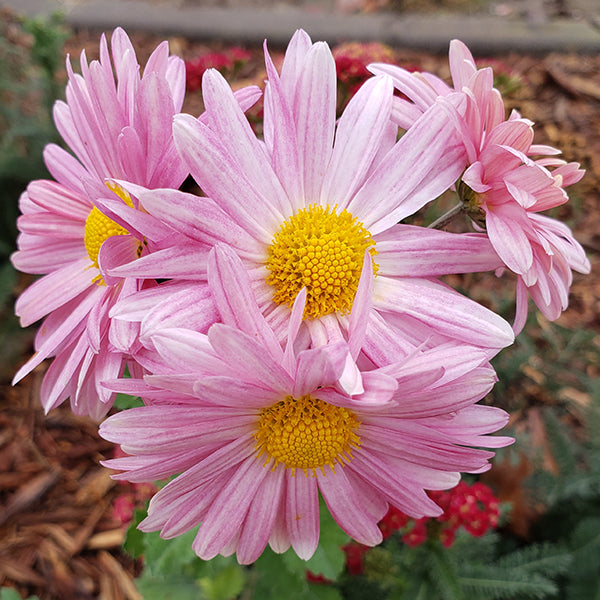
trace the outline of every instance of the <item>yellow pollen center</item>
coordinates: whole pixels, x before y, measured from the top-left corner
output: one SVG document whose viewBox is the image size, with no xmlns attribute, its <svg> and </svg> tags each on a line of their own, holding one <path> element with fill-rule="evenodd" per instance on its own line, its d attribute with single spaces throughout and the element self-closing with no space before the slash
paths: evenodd
<svg viewBox="0 0 600 600">
<path fill-rule="evenodd" d="M 335 207 L 313 205 L 299 211 L 283 223 L 270 244 L 266 264 L 269 274 L 266 280 L 274 289 L 273 300 L 278 304 L 285 304 L 291 307 L 299 291 L 306 286 L 307 294 L 304 317 L 317 318 L 336 311 L 346 314 L 352 307 L 352 303 L 357 290 L 363 264 L 365 249 L 369 251 L 372 257 L 377 254 L 372 236 L 361 223 L 346 210 L 336 213 Z M 378 267 L 374 262 L 374 273 Z"/>
<path fill-rule="evenodd" d="M 127 230 L 102 213 L 98 208 L 93 207 L 86 219 L 84 234 L 84 244 L 89 257 L 95 267 L 99 268 L 98 257 L 100 249 L 105 240 L 113 236 L 129 234 Z M 129 206 L 133 208 L 133 203 L 128 193 L 119 186 L 111 182 L 107 182 L 107 186 L 114 192 Z M 92 280 L 100 284 L 104 283 L 101 275 L 99 275 Z"/>
<path fill-rule="evenodd" d="M 291 396 L 261 411 L 257 432 L 254 435 L 259 455 L 267 454 L 266 466 L 272 458 L 274 462 L 273 468 L 281 463 L 291 470 L 293 477 L 296 469 L 303 469 L 305 476 L 310 469 L 315 476 L 318 468 L 325 475 L 324 466 L 329 465 L 333 471 L 335 463 L 342 465 L 352 459 L 351 448 L 360 446 L 360 439 L 356 433 L 360 424 L 353 412 L 342 407 L 337 407 L 317 398 L 307 395 L 297 399 Z"/>
</svg>

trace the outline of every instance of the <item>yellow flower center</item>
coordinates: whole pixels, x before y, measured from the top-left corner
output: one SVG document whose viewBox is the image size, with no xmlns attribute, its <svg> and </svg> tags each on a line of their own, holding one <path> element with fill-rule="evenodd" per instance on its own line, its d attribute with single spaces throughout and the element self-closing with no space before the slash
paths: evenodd
<svg viewBox="0 0 600 600">
<path fill-rule="evenodd" d="M 266 466 L 271 458 L 275 461 L 273 467 L 280 463 L 291 470 L 294 477 L 296 469 L 302 469 L 306 475 L 309 469 L 315 476 L 318 468 L 325 474 L 324 466 L 329 465 L 333 471 L 335 463 L 342 464 L 352 458 L 351 448 L 360 446 L 360 440 L 356 432 L 360 424 L 353 412 L 342 407 L 333 406 L 322 400 L 306 395 L 297 399 L 291 396 L 261 411 L 257 432 L 254 435 L 259 455 L 267 454 Z"/>
<path fill-rule="evenodd" d="M 269 272 L 266 282 L 274 287 L 273 301 L 279 304 L 285 304 L 291 307 L 299 291 L 306 286 L 307 294 L 304 317 L 317 318 L 336 311 L 344 313 L 350 310 L 357 290 L 363 264 L 365 250 L 369 250 L 372 257 L 377 254 L 371 234 L 346 209 L 336 214 L 335 207 L 313 205 L 299 211 L 282 224 L 269 247 L 266 265 Z M 374 273 L 378 267 L 374 262 Z"/>
<path fill-rule="evenodd" d="M 89 257 L 95 267 L 99 268 L 98 257 L 100 249 L 105 240 L 113 236 L 129 234 L 127 230 L 102 213 L 98 208 L 93 207 L 88 216 L 85 223 L 84 238 L 85 247 Z M 107 186 L 121 198 L 128 206 L 133 207 L 133 203 L 128 193 L 121 187 L 111 182 L 107 182 Z M 104 284 L 103 277 L 99 275 L 92 280 L 100 285 Z"/>
</svg>

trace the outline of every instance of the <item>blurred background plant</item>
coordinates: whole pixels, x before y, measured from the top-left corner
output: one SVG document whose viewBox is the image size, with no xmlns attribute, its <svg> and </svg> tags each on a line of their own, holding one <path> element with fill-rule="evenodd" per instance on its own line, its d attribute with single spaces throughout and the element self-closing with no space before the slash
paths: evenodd
<svg viewBox="0 0 600 600">
<path fill-rule="evenodd" d="M 7 10 L 0 9 L 0 269 L 0 378 L 10 377 L 13 363 L 19 357 L 30 337 L 30 333 L 22 333 L 13 314 L 12 307 L 18 278 L 8 259 L 14 250 L 17 231 L 18 199 L 30 180 L 48 177 L 42 156 L 45 144 L 60 141 L 52 120 L 52 108 L 55 100 L 63 94 L 63 83 L 59 75 L 64 72 L 63 45 L 69 34 L 58 13 L 46 19 L 17 18 Z"/>
</svg>

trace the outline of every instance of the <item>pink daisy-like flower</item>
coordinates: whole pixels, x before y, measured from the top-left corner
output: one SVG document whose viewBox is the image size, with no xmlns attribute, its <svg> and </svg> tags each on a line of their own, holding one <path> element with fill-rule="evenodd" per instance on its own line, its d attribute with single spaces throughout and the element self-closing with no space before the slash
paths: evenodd
<svg viewBox="0 0 600 600">
<path fill-rule="evenodd" d="M 116 275 L 202 280 L 206 277 L 202 259 L 207 243 L 224 242 L 234 247 L 248 268 L 261 311 L 282 336 L 299 289 L 306 287 L 305 322 L 315 342 L 341 334 L 345 333 L 366 249 L 377 273 L 366 341 L 374 347 L 385 347 L 385 339 L 379 335 L 381 320 L 415 343 L 454 339 L 497 350 L 513 342 L 511 327 L 495 314 L 443 285 L 435 277 L 443 274 L 494 269 L 502 264 L 484 234 L 458 235 L 398 223 L 448 188 L 462 172 L 466 160 L 463 147 L 443 108 L 436 105 L 397 142 L 397 129 L 390 121 L 392 82 L 385 76 L 369 79 L 352 99 L 336 125 L 336 74 L 333 56 L 325 43 L 312 44 L 306 32 L 296 32 L 287 50 L 280 76 L 266 53 L 268 80 L 265 92 L 264 142 L 257 139 L 226 81 L 215 70 L 204 73 L 203 94 L 206 110 L 203 123 L 188 115 L 177 115 L 174 126 L 174 140 L 193 177 L 209 198 L 200 198 L 170 190 L 146 191 L 128 186 L 149 213 L 188 238 L 188 243 L 173 246 L 110 271 Z"/>
<path fill-rule="evenodd" d="M 508 416 L 502 410 L 474 404 L 491 389 L 496 378 L 481 349 L 455 344 L 414 353 L 408 360 L 400 352 L 399 361 L 362 373 L 362 385 L 359 389 L 346 374 L 362 343 L 363 323 L 368 313 L 374 276 L 368 260 L 365 264 L 352 311 L 349 341 L 309 348 L 299 332 L 307 294 L 304 289 L 296 296 L 283 347 L 257 307 L 246 270 L 230 247 L 218 244 L 209 256 L 208 280 L 222 322 L 212 325 L 207 335 L 184 328 L 156 329 L 152 337 L 158 360 L 141 359 L 151 372 L 144 379 L 110 383 L 112 388 L 138 392 L 148 405 L 114 414 L 100 425 L 100 435 L 121 445 L 127 457 L 107 461 L 103 464 L 123 472 L 114 477 L 135 482 L 150 481 L 179 474 L 151 499 L 147 518 L 139 525 L 143 531 L 160 530 L 164 538 L 177 536 L 201 523 L 192 547 L 203 560 L 236 552 L 240 563 L 250 563 L 258 558 L 268 543 L 278 553 L 291 547 L 304 560 L 314 553 L 319 537 L 319 493 L 339 525 L 354 539 L 370 546 L 383 539 L 378 524 L 391 503 L 415 518 L 443 512 L 426 494 L 424 489 L 446 489 L 458 483 L 460 471 L 479 472 L 486 470 L 492 453 L 480 447 L 500 447 L 511 442 L 510 438 L 485 436 L 505 425 Z"/>
<path fill-rule="evenodd" d="M 109 196 L 129 210 L 137 212 L 138 204 L 124 189 L 106 178 L 126 179 L 148 187 L 178 187 L 189 172 L 178 156 L 172 140 L 172 118 L 182 105 L 185 83 L 185 68 L 182 60 L 169 54 L 167 41 L 160 44 L 151 55 L 141 77 L 132 43 L 122 29 L 116 29 L 111 38 L 112 62 L 105 37 L 100 41 L 100 60 L 88 64 L 84 52 L 81 57 L 81 75 L 75 74 L 67 58 L 68 83 L 66 89 L 66 102 L 58 101 L 53 109 L 56 126 L 75 156 L 52 144 L 46 147 L 43 157 L 54 180 L 32 181 L 20 200 L 18 251 L 12 255 L 13 266 L 24 272 L 44 275 L 19 296 L 15 309 L 24 327 L 44 317 L 35 340 L 36 354 L 16 373 L 15 383 L 48 357 L 55 357 L 44 378 L 41 390 L 42 403 L 47 411 L 70 397 L 73 411 L 99 418 L 109 410 L 114 396 L 100 385 L 100 381 L 117 377 L 123 371 L 126 354 L 135 338 L 135 327 L 128 323 L 111 321 L 107 313 L 117 299 L 140 289 L 142 281 L 110 277 L 103 268 L 105 263 L 112 265 L 130 261 L 147 252 L 152 242 L 173 234 L 172 230 L 141 213 L 133 229 L 124 221 L 111 219 L 95 205 L 99 199 Z"/>
<path fill-rule="evenodd" d="M 461 133 L 468 155 L 468 167 L 462 176 L 458 188 L 465 210 L 477 225 L 485 227 L 490 240 L 503 263 L 518 276 L 517 291 L 517 308 L 514 327 L 516 333 L 522 329 L 527 315 L 527 291 L 546 317 L 554 321 L 567 306 L 573 270 L 583 273 L 590 272 L 590 264 L 581 246 L 574 238 L 569 228 L 560 222 L 537 213 L 559 206 L 569 200 L 564 188 L 580 180 L 584 173 L 577 163 L 568 163 L 554 157 L 561 152 L 549 146 L 533 144 L 532 122 L 522 118 L 515 110 L 505 121 L 505 109 L 500 93 L 493 86 L 492 68 L 477 69 L 472 55 L 462 42 L 454 39 L 450 45 L 449 60 L 453 83 L 453 89 L 435 75 L 427 73 L 411 73 L 396 66 L 375 63 L 369 68 L 376 74 L 387 74 L 393 78 L 395 87 L 409 98 L 394 98 L 393 120 L 402 127 L 409 128 L 415 126 L 422 114 L 440 98 L 459 92 L 465 93 L 466 107 L 461 111 L 449 103 L 442 104 Z"/>
</svg>

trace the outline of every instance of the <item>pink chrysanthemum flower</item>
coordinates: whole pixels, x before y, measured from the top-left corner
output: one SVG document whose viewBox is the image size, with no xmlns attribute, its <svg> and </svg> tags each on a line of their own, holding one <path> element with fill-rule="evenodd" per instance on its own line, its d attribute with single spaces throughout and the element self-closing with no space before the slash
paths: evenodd
<svg viewBox="0 0 600 600">
<path fill-rule="evenodd" d="M 390 121 L 392 82 L 385 76 L 369 79 L 352 99 L 336 124 L 336 74 L 333 56 L 325 43 L 312 44 L 306 32 L 296 32 L 287 50 L 280 76 L 266 53 L 268 80 L 265 92 L 264 143 L 256 137 L 224 78 L 211 69 L 204 74 L 203 94 L 206 110 L 203 123 L 188 115 L 177 115 L 174 126 L 175 142 L 193 177 L 209 198 L 199 198 L 170 190 L 146 191 L 128 187 L 149 213 L 189 238 L 187 244 L 172 247 L 111 271 L 116 275 L 204 280 L 206 245 L 221 241 L 234 246 L 249 271 L 261 311 L 280 334 L 284 332 L 291 307 L 300 289 L 306 286 L 305 322 L 313 339 L 323 340 L 323 328 L 343 335 L 367 250 L 376 275 L 367 339 L 375 347 L 385 347 L 385 339 L 378 335 L 380 320 L 397 325 L 402 334 L 420 343 L 436 338 L 455 339 L 496 350 L 511 343 L 514 337 L 506 321 L 432 278 L 443 274 L 499 268 L 502 264 L 484 234 L 462 236 L 397 223 L 446 190 L 465 168 L 464 148 L 441 106 L 435 106 L 397 143 L 397 129 Z"/>
<path fill-rule="evenodd" d="M 443 103 L 461 134 L 467 151 L 468 165 L 457 188 L 468 215 L 480 226 L 484 226 L 491 242 L 505 266 L 518 275 L 517 292 L 517 308 L 514 327 L 516 333 L 522 329 L 527 315 L 527 291 L 546 317 L 554 321 L 567 306 L 573 270 L 583 273 L 590 272 L 590 265 L 581 246 L 566 225 L 539 213 L 567 202 L 568 198 L 564 188 L 580 180 L 584 173 L 577 163 L 568 163 L 554 157 L 561 152 L 549 146 L 533 144 L 532 122 L 522 118 L 515 110 L 505 121 L 505 109 L 500 93 L 493 86 L 492 68 L 477 69 L 472 55 L 462 42 L 453 39 L 450 46 L 449 60 L 453 83 L 453 89 L 435 75 L 427 73 L 411 73 L 399 67 L 374 63 L 369 69 L 376 74 L 387 74 L 393 78 L 395 87 L 407 97 L 394 99 L 393 120 L 403 128 L 414 127 L 422 114 L 440 98 L 459 92 L 465 93 L 466 108 L 459 112 L 454 105 Z"/>
<path fill-rule="evenodd" d="M 304 289 L 296 296 L 283 347 L 259 311 L 245 267 L 229 246 L 217 245 L 209 257 L 208 280 L 222 322 L 213 325 L 206 335 L 190 329 L 174 328 L 157 329 L 152 336 L 158 359 L 141 358 L 152 373 L 139 380 L 122 381 L 126 391 L 139 393 L 148 405 L 111 416 L 99 426 L 102 437 L 120 444 L 128 456 L 103 463 L 122 472 L 114 477 L 140 483 L 179 474 L 151 499 L 147 518 L 139 525 L 143 531 L 160 530 L 164 538 L 174 537 L 202 523 L 192 547 L 202 559 L 235 552 L 241 564 L 256 561 L 268 543 L 278 553 L 291 547 L 304 560 L 314 553 L 319 537 L 319 492 L 339 525 L 354 539 L 371 546 L 383 539 L 378 524 L 391 503 L 414 517 L 441 514 L 441 509 L 426 495 L 425 489 L 446 489 L 458 483 L 460 471 L 479 472 L 486 470 L 492 453 L 480 448 L 505 446 L 511 438 L 484 436 L 503 427 L 508 417 L 502 410 L 474 404 L 491 389 L 496 378 L 482 350 L 455 344 L 419 352 L 384 367 L 363 372 L 361 387 L 347 374 L 362 342 L 363 324 L 369 310 L 373 278 L 370 262 L 366 261 L 351 315 L 348 341 L 308 348 L 299 331 L 307 293 Z M 119 381 L 110 383 L 113 389 L 120 389 Z"/>
<path fill-rule="evenodd" d="M 109 321 L 108 312 L 117 299 L 140 289 L 142 281 L 109 277 L 103 266 L 127 262 L 147 252 L 149 240 L 174 233 L 148 217 L 132 229 L 122 221 L 117 222 L 99 210 L 95 204 L 103 197 L 112 196 L 116 202 L 135 212 L 139 205 L 124 189 L 106 178 L 126 179 L 148 187 L 179 187 L 188 172 L 178 156 L 172 141 L 172 119 L 182 106 L 185 84 L 185 68 L 182 60 L 169 54 L 167 41 L 160 44 L 152 54 L 141 77 L 132 43 L 122 29 L 116 29 L 111 37 L 112 63 L 105 36 L 100 41 L 100 60 L 88 64 L 84 52 L 81 57 L 81 75 L 75 74 L 67 58 L 68 83 L 66 89 L 66 102 L 58 101 L 53 109 L 56 126 L 75 157 L 56 145 L 46 146 L 44 160 L 54 180 L 32 181 L 20 200 L 18 251 L 11 256 L 14 266 L 23 272 L 45 275 L 19 296 L 15 310 L 24 327 L 46 316 L 35 338 L 36 354 L 19 370 L 13 382 L 18 381 L 48 357 L 55 357 L 43 380 L 40 398 L 47 411 L 70 397 L 74 412 L 99 418 L 107 412 L 114 396 L 100 385 L 100 381 L 117 377 L 123 371 L 126 354 L 135 336 L 135 328 L 129 323 Z"/>
</svg>

